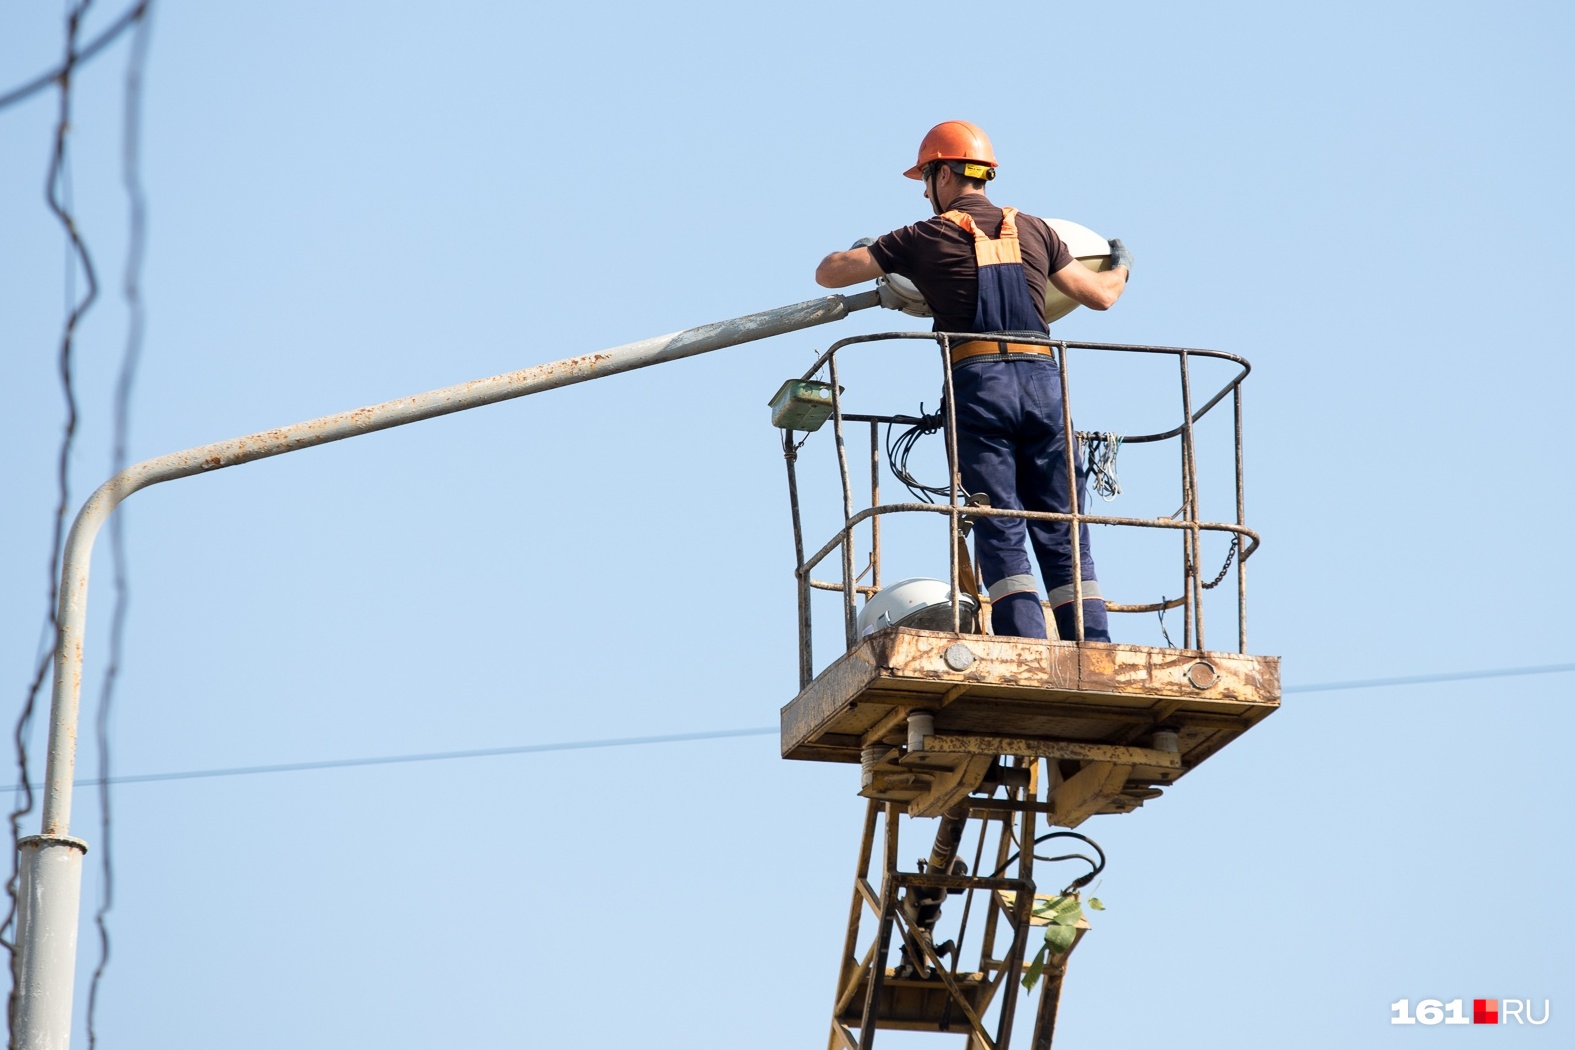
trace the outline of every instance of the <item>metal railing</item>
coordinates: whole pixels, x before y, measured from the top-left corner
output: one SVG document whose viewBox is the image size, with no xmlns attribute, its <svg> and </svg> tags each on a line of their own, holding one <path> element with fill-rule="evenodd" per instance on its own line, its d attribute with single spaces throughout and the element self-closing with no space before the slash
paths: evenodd
<svg viewBox="0 0 1575 1050">
<path fill-rule="evenodd" d="M 841 484 L 843 527 L 806 559 L 796 465 L 798 447 L 790 430 L 783 435 L 795 545 L 801 689 L 813 679 L 811 594 L 815 590 L 841 591 L 847 648 L 857 645 L 857 595 L 871 596 L 880 589 L 880 520 L 884 515 L 913 513 L 945 515 L 949 538 L 952 629 L 961 633 L 962 567 L 958 557 L 965 526 L 982 517 L 1003 517 L 1067 523 L 1071 536 L 1076 641 L 1084 641 L 1082 559 L 1079 529 L 1085 524 L 1180 531 L 1182 535 L 1183 592 L 1180 597 L 1147 604 L 1127 605 L 1106 601 L 1109 612 L 1138 613 L 1183 608 L 1183 650 L 1205 649 L 1203 592 L 1222 582 L 1227 568 L 1213 582 L 1202 579 L 1199 556 L 1203 532 L 1231 535 L 1236 582 L 1238 651 L 1246 652 L 1247 634 L 1245 562 L 1260 545 L 1260 537 L 1245 525 L 1242 437 L 1242 383 L 1252 368 L 1244 358 L 1220 351 L 1180 347 L 1074 342 L 1027 334 L 890 332 L 851 337 L 833 343 L 802 376 L 808 381 L 825 368 L 829 374 L 832 430 Z M 1058 366 L 1068 439 L 1064 443 L 1070 505 L 1066 512 L 1015 510 L 966 503 L 959 479 L 951 359 L 953 342 L 1001 339 L 1049 347 Z M 1166 431 L 1122 437 L 1122 446 L 1179 440 L 1183 505 L 1173 517 L 1141 518 L 1085 513 L 1079 505 L 1078 464 L 1068 360 L 1071 350 L 1174 357 L 1178 364 L 1181 422 Z M 881 424 L 914 425 L 924 421 L 912 416 L 843 413 L 837 354 L 847 346 L 891 340 L 931 340 L 938 345 L 944 380 L 944 428 L 950 492 L 944 503 L 880 503 L 881 450 L 878 431 Z M 1233 416 L 1235 522 L 1202 521 L 1198 516 L 1198 466 L 1195 425 L 1229 395 Z M 870 429 L 870 505 L 855 512 L 845 425 L 866 422 Z M 1199 357 L 1238 365 L 1240 370 L 1196 408 L 1192 388 L 1192 362 Z M 855 573 L 854 529 L 870 522 L 871 558 L 862 573 Z M 841 582 L 817 579 L 811 574 L 832 552 L 841 550 Z M 872 577 L 866 586 L 858 582 L 866 572 Z"/>
</svg>

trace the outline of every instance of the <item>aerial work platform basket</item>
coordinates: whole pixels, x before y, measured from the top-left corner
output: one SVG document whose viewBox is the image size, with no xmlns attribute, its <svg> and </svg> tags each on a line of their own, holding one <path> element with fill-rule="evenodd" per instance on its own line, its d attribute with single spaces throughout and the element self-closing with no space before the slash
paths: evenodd
<svg viewBox="0 0 1575 1050">
<path fill-rule="evenodd" d="M 1086 468 L 1078 444 L 1096 448 L 1101 435 L 1066 441 L 1067 488 L 1075 495 L 1066 513 L 993 508 L 960 489 L 951 390 L 951 338 L 943 333 L 891 333 L 842 339 L 823 352 L 803 378 L 786 383 L 772 402 L 786 457 L 796 554 L 800 693 L 781 710 L 781 753 L 788 759 L 860 765 L 859 794 L 870 800 L 828 1044 L 865 1050 L 879 1028 L 966 1034 L 970 1050 L 1005 1050 L 1032 929 L 1048 902 L 1073 901 L 1104 862 L 1079 855 L 1038 860 L 1088 860 L 1094 870 L 1056 894 L 1035 893 L 1033 845 L 1050 838 L 1087 838 L 1066 830 L 1036 834 L 1037 823 L 1072 829 L 1096 815 L 1126 813 L 1144 804 L 1278 708 L 1279 658 L 1247 653 L 1246 563 L 1260 542 L 1244 520 L 1241 384 L 1251 368 L 1243 358 L 1210 350 L 1069 342 L 1013 333 L 1010 340 L 1047 346 L 1059 368 L 1067 430 L 1075 433 L 1068 356 L 1074 352 L 1174 361 L 1179 382 L 1179 421 L 1168 429 L 1118 439 L 1126 446 L 1174 442 L 1179 451 L 1180 509 L 1173 516 L 1141 518 L 1092 513 L 1077 504 L 1077 476 Z M 1140 604 L 1106 603 L 1111 614 L 1182 612 L 1182 645 L 1169 647 L 1084 641 L 1080 556 L 1073 542 L 1077 639 L 1032 639 L 989 634 L 990 599 L 978 594 L 966 538 L 974 522 L 989 515 L 1170 532 L 1179 540 L 1181 572 L 1170 584 L 1181 597 Z M 901 339 L 930 341 L 938 348 L 945 393 L 938 418 L 845 412 L 837 354 L 858 344 Z M 933 552 L 949 561 L 949 607 L 931 608 L 919 622 L 859 630 L 859 602 L 881 593 L 881 519 L 895 515 L 927 515 L 945 528 Z M 829 419 L 841 488 L 841 528 L 820 548 L 806 556 L 797 459 L 807 437 Z M 948 485 L 918 488 L 893 457 L 889 468 L 924 502 L 881 502 L 882 425 L 892 457 L 891 427 L 938 429 L 946 438 Z M 1199 514 L 1198 422 L 1230 399 L 1234 520 L 1209 521 Z M 1032 1045 L 1050 1047 L 1068 948 L 1041 957 L 1042 983 Z M 817 672 L 813 649 L 815 593 L 839 596 L 844 651 Z M 1235 644 L 1230 652 L 1205 647 L 1205 596 L 1233 575 Z M 898 867 L 899 827 L 903 818 L 941 817 L 930 857 L 911 873 Z M 869 427 L 869 504 L 856 511 L 847 431 Z M 1204 398 L 1193 397 L 1194 364 L 1203 359 L 1235 367 L 1231 376 Z M 1230 539 L 1225 566 L 1211 581 L 1199 565 L 1205 535 Z M 938 942 L 942 900 L 958 893 L 966 898 L 954 938 Z M 867 907 L 876 918 L 876 933 L 862 952 L 861 919 Z M 972 868 L 958 856 L 969 828 L 978 832 Z M 883 859 L 879 890 L 869 879 L 878 838 Z M 821 579 L 822 566 L 840 568 L 840 579 Z M 866 563 L 857 569 L 859 541 L 868 541 Z M 985 924 L 982 935 L 968 936 L 969 919 Z M 900 958 L 888 966 L 895 934 Z"/>
<path fill-rule="evenodd" d="M 820 675 L 782 713 L 782 751 L 789 759 L 864 763 L 864 795 L 903 804 L 912 816 L 938 816 L 978 786 L 992 761 L 1000 756 L 1029 756 L 1054 760 L 1058 772 L 1075 763 L 1079 768 L 1050 789 L 1045 812 L 1052 823 L 1073 828 L 1093 814 L 1126 812 L 1151 798 L 1278 707 L 1278 662 L 1275 658 L 1102 643 L 1079 644 L 988 636 L 966 636 L 894 627 L 867 637 Z M 920 733 L 910 733 L 910 716 L 920 715 Z"/>
</svg>

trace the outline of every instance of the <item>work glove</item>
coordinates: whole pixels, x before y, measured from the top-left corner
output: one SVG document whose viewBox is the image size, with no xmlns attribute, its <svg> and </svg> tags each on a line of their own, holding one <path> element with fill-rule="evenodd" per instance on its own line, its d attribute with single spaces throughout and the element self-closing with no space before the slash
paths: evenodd
<svg viewBox="0 0 1575 1050">
<path fill-rule="evenodd" d="M 1111 259 L 1110 268 L 1113 269 L 1118 266 L 1125 266 L 1128 270 L 1128 280 L 1130 280 L 1133 260 L 1132 255 L 1120 238 L 1110 239 Z"/>
<path fill-rule="evenodd" d="M 871 246 L 876 240 L 870 237 L 862 237 L 854 242 L 851 246 L 849 250 L 853 250 L 858 248 Z"/>
</svg>

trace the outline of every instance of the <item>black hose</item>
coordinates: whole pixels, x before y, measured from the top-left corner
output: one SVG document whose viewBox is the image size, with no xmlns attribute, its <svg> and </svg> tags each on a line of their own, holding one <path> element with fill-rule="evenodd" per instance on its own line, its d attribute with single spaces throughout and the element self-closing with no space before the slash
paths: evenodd
<svg viewBox="0 0 1575 1050">
<path fill-rule="evenodd" d="M 1106 855 L 1100 846 L 1092 839 L 1080 833 L 1069 831 L 1052 831 L 1038 837 L 1032 842 L 1034 846 L 1051 839 L 1060 838 L 1074 838 L 1091 846 L 1098 855 L 1098 861 L 1084 854 L 1076 853 L 1052 857 L 1045 857 L 1034 854 L 1035 859 L 1051 863 L 1072 860 L 1081 860 L 1090 865 L 1091 870 L 1072 882 L 1063 890 L 1063 894 L 1074 892 L 1089 884 L 1103 871 L 1106 865 Z M 990 878 L 998 878 L 1022 855 L 1020 851 L 1010 855 L 1002 865 L 992 874 Z"/>
</svg>

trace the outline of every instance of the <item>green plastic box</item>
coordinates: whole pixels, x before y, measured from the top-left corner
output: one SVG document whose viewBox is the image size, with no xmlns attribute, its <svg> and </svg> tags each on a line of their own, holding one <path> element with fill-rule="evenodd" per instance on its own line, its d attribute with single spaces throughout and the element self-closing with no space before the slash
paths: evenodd
<svg viewBox="0 0 1575 1050">
<path fill-rule="evenodd" d="M 783 383 L 769 403 L 772 410 L 772 425 L 782 429 L 808 433 L 818 430 L 832 414 L 832 395 L 830 383 L 813 380 L 791 379 Z"/>
</svg>

